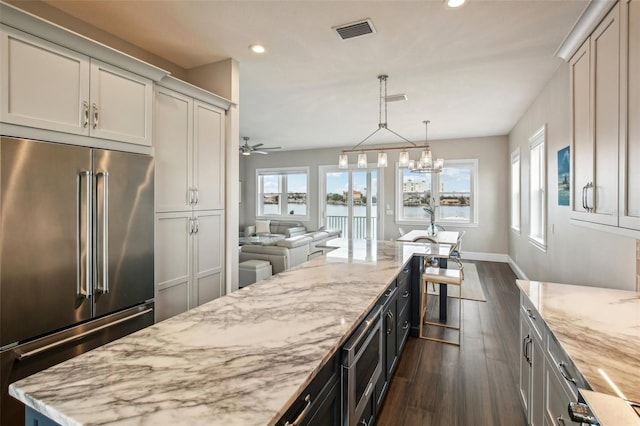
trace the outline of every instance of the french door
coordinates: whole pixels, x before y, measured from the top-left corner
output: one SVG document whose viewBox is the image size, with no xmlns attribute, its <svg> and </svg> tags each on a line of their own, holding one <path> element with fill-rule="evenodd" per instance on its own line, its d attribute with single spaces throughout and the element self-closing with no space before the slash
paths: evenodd
<svg viewBox="0 0 640 426">
<path fill-rule="evenodd" d="M 320 203 L 322 224 L 328 228 L 342 230 L 342 236 L 346 238 L 367 239 L 377 239 L 380 231 L 379 214 L 379 202 L 378 183 L 379 173 L 378 169 L 340 169 L 332 166 L 320 167 L 321 187 L 321 198 Z"/>
</svg>

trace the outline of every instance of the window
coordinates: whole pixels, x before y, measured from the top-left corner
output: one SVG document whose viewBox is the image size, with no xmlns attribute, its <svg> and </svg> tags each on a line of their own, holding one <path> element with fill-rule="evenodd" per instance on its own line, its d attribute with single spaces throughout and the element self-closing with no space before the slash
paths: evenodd
<svg viewBox="0 0 640 426">
<path fill-rule="evenodd" d="M 302 220 L 308 219 L 308 168 L 296 168 L 294 169 L 257 169 L 257 184 L 258 192 L 256 204 L 257 208 L 256 217 L 285 218 L 296 218 Z"/>
<path fill-rule="evenodd" d="M 513 152 L 511 156 L 511 229 L 519 233 L 520 231 L 520 206 L 521 202 L 520 187 L 520 150 L 519 148 Z"/>
<path fill-rule="evenodd" d="M 532 243 L 543 250 L 546 250 L 546 172 L 545 168 L 546 158 L 545 152 L 546 126 L 544 126 L 531 136 L 529 140 L 530 156 L 530 229 L 529 238 Z"/>
<path fill-rule="evenodd" d="M 477 194 L 477 160 L 447 160 L 442 172 L 438 174 L 423 173 L 412 173 L 406 168 L 397 167 L 397 173 L 396 222 L 420 224 L 430 222 L 429 215 L 425 209 L 431 204 L 435 204 L 434 218 L 437 223 L 450 224 L 477 224 L 477 207 L 475 201 Z"/>
</svg>

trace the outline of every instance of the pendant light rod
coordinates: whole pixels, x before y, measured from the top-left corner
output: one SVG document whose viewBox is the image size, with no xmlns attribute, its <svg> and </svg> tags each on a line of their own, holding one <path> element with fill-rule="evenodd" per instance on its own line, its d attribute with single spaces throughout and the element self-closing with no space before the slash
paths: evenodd
<svg viewBox="0 0 640 426">
<path fill-rule="evenodd" d="M 343 152 L 352 152 L 359 151 L 358 147 L 364 143 L 382 129 L 385 129 L 406 142 L 410 143 L 414 147 L 418 147 L 415 143 L 398 134 L 398 133 L 387 127 L 387 83 L 388 75 L 378 75 L 379 83 L 379 121 L 378 128 L 350 150 L 343 150 Z M 383 119 L 383 110 L 384 112 L 384 122 Z"/>
<path fill-rule="evenodd" d="M 359 152 L 384 151 L 400 150 L 417 149 L 421 147 L 416 146 L 385 146 L 383 147 L 361 148 L 344 149 L 340 152 L 345 153 Z"/>
</svg>

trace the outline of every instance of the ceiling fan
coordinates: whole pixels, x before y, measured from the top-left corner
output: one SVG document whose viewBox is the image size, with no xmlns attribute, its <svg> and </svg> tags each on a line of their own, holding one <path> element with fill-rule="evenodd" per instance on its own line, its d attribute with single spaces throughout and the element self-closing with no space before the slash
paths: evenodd
<svg viewBox="0 0 640 426">
<path fill-rule="evenodd" d="M 248 137 L 242 137 L 244 144 L 239 147 L 241 154 L 247 156 L 253 153 L 262 154 L 268 154 L 267 150 L 274 150 L 281 149 L 281 147 L 265 147 L 258 149 L 256 149 L 260 147 L 264 144 L 261 143 L 253 145 L 249 145 L 248 142 L 250 138 Z"/>
</svg>

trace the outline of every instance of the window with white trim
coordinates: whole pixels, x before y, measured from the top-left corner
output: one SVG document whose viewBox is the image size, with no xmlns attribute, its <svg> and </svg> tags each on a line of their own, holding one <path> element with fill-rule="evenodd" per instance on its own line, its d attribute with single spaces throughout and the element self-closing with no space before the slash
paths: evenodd
<svg viewBox="0 0 640 426">
<path fill-rule="evenodd" d="M 477 197 L 477 159 L 467 160 L 445 160 L 445 166 L 441 173 L 413 173 L 407 168 L 397 166 L 396 193 L 396 223 L 428 224 L 430 220 L 429 208 L 435 205 L 434 218 L 436 223 L 456 225 L 477 223 L 477 206 L 475 201 Z"/>
<path fill-rule="evenodd" d="M 511 155 L 511 229 L 514 231 L 520 233 L 521 209 L 521 199 L 520 176 L 521 169 L 520 162 L 520 150 L 518 147 Z"/>
<path fill-rule="evenodd" d="M 272 218 L 276 219 L 291 218 L 302 220 L 307 220 L 309 215 L 308 194 L 308 179 L 309 169 L 307 167 L 303 168 L 256 169 L 257 185 L 256 216 L 262 218 Z"/>
<path fill-rule="evenodd" d="M 543 126 L 529 138 L 530 160 L 530 223 L 529 240 L 535 245 L 546 251 L 546 153 L 545 149 L 546 133 L 546 126 Z"/>
</svg>

